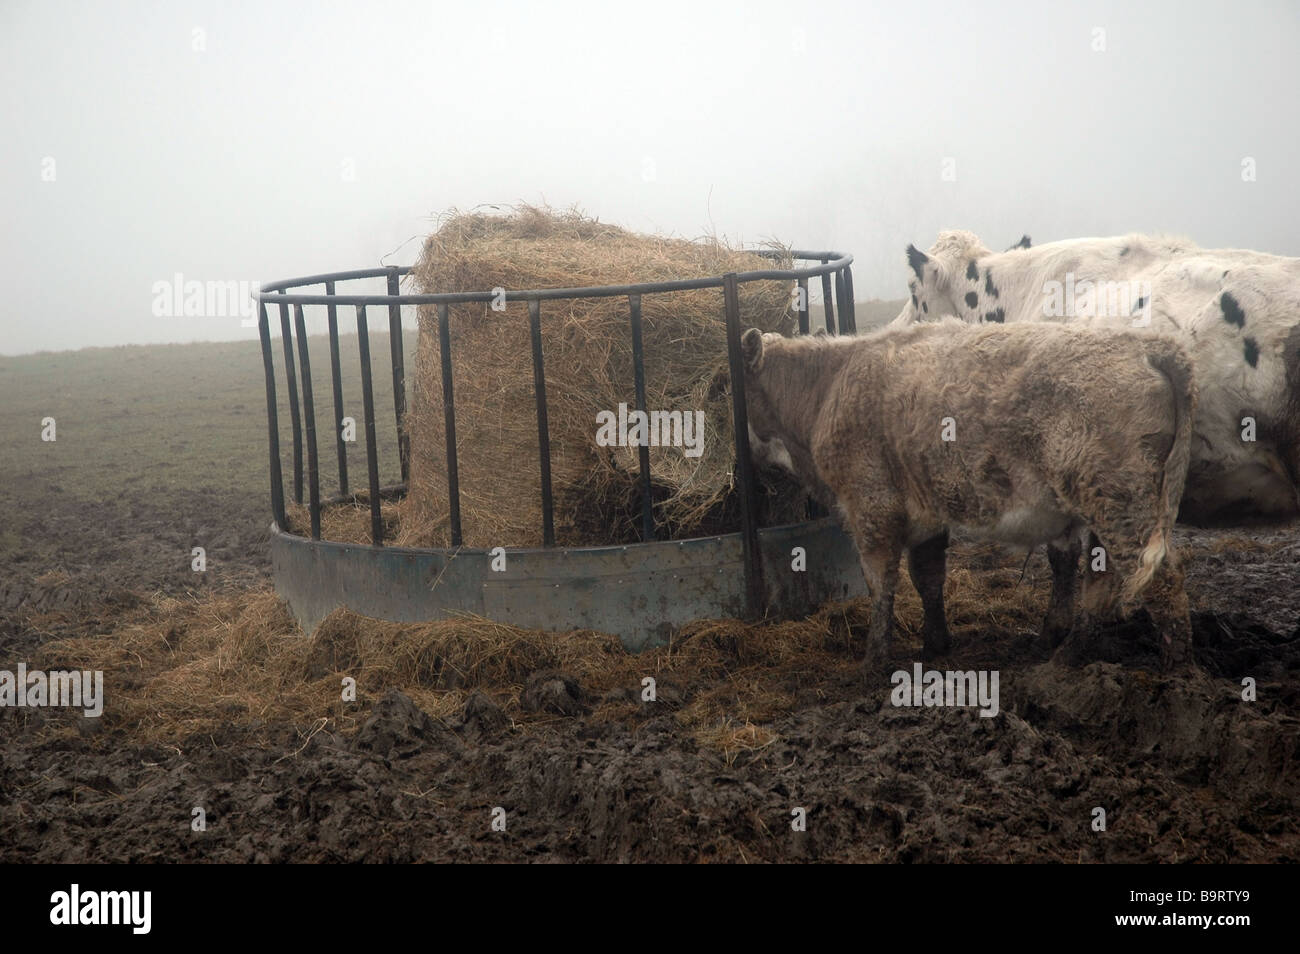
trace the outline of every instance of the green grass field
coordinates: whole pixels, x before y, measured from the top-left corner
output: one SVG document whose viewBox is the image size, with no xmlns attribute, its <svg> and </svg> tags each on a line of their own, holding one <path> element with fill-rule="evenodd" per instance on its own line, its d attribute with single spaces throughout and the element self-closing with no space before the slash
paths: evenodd
<svg viewBox="0 0 1300 954">
<path fill-rule="evenodd" d="M 258 562 L 269 520 L 269 463 L 262 356 L 258 341 L 98 348 L 0 358 L 0 402 L 6 409 L 0 428 L 5 454 L 0 466 L 0 567 L 32 578 L 50 570 L 93 576 L 102 571 L 117 585 L 132 588 L 133 566 L 145 588 L 188 569 L 190 546 L 201 545 L 229 560 Z M 373 334 L 371 346 L 382 482 L 399 480 L 387 335 Z M 324 494 L 337 489 L 327 337 L 310 339 Z M 357 340 L 354 334 L 339 339 L 346 414 L 358 419 L 357 442 L 347 447 L 351 484 L 365 486 L 364 433 Z M 273 340 L 286 493 L 291 493 L 290 421 L 280 342 Z M 42 441 L 42 419 L 55 419 L 56 441 Z M 413 368 L 414 330 L 406 334 L 408 370 Z"/>
</svg>

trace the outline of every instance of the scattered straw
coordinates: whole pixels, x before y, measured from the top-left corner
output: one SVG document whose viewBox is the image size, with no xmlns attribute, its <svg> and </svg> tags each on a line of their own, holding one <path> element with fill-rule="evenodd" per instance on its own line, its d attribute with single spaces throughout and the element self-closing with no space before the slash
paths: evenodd
<svg viewBox="0 0 1300 954">
<path fill-rule="evenodd" d="M 630 655 L 612 635 L 580 630 L 564 633 L 529 630 L 472 616 L 428 623 L 392 623 L 337 610 L 310 636 L 304 636 L 273 591 L 266 589 L 215 592 L 193 599 L 154 598 L 126 608 L 109 621 L 109 632 L 46 641 L 33 667 L 97 669 L 106 672 L 104 726 L 139 740 L 180 747 L 234 725 L 253 730 L 289 725 L 303 733 L 356 730 L 372 702 L 392 688 L 403 691 L 434 719 L 455 719 L 470 694 L 480 690 L 495 699 L 520 731 L 553 731 L 568 721 L 521 710 L 519 698 L 532 673 L 564 671 L 580 682 L 594 708 L 591 719 L 629 723 L 669 713 L 700 745 L 734 756 L 771 743 L 769 724 L 822 694 L 829 681 L 855 680 L 870 612 L 865 601 L 829 605 L 807 619 L 749 624 L 733 620 L 703 620 L 684 627 L 669 646 Z M 1005 653 L 991 639 L 1035 631 L 1045 609 L 1046 578 L 1015 585 L 1020 563 L 1013 558 L 975 574 L 959 565 L 951 570 L 946 593 L 951 623 L 969 664 L 983 653 Z M 898 639 L 919 643 L 921 606 L 913 588 L 904 581 L 896 599 Z M 640 701 L 643 677 L 654 676 L 661 701 L 651 708 Z M 356 679 L 358 702 L 342 701 L 343 678 Z M 54 614 L 31 622 L 57 628 Z"/>
</svg>

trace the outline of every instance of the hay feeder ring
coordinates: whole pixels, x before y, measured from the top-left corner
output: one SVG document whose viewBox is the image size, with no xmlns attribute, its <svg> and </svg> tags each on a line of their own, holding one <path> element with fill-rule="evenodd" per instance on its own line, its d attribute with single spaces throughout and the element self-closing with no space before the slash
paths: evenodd
<svg viewBox="0 0 1300 954">
<path fill-rule="evenodd" d="M 750 619 L 807 614 L 822 603 L 863 594 L 864 586 L 853 544 L 829 516 L 769 528 L 758 526 L 755 475 L 750 456 L 740 346 L 743 322 L 737 286 L 752 281 L 796 281 L 800 287 L 799 330 L 809 333 L 808 282 L 820 279 L 829 332 L 855 332 L 851 256 L 836 252 L 794 251 L 786 254 L 802 267 L 731 273 L 717 277 L 630 285 L 506 292 L 506 300 L 528 303 L 542 493 L 543 547 L 505 550 L 505 570 L 493 569 L 493 551 L 462 546 L 448 306 L 494 300 L 495 292 L 401 294 L 400 281 L 410 268 L 385 267 L 310 276 L 266 284 L 258 294 L 258 317 L 266 387 L 272 516 L 271 553 L 275 588 L 308 634 L 337 607 L 384 620 L 418 622 L 469 613 L 520 626 L 548 630 L 593 629 L 616 634 L 631 651 L 665 643 L 675 628 L 695 619 L 729 617 Z M 741 526 L 737 532 L 685 539 L 655 539 L 648 454 L 640 454 L 641 543 L 576 547 L 555 547 L 544 353 L 540 316 L 547 301 L 618 297 L 627 299 L 638 410 L 646 407 L 641 331 L 641 296 L 705 288 L 720 289 L 719 307 L 725 317 Z M 422 305 L 436 307 L 444 394 L 450 547 L 414 548 L 385 545 L 381 502 L 403 497 L 409 484 L 410 450 L 405 430 L 406 392 L 401 308 Z M 346 446 L 338 423 L 346 416 L 340 370 L 338 309 L 355 309 L 360 362 L 370 544 L 322 539 L 321 510 L 360 499 L 348 489 Z M 305 309 L 324 309 L 328 322 L 335 438 L 339 492 L 321 497 L 321 470 Z M 387 313 L 400 483 L 381 486 L 367 309 L 383 307 Z M 302 504 L 306 487 L 310 535 L 292 531 L 286 513 L 277 377 L 268 314 L 278 308 L 292 448 L 293 501 Z M 385 279 L 386 294 L 340 294 L 340 284 Z M 792 548 L 804 547 L 806 570 L 791 572 Z"/>
</svg>

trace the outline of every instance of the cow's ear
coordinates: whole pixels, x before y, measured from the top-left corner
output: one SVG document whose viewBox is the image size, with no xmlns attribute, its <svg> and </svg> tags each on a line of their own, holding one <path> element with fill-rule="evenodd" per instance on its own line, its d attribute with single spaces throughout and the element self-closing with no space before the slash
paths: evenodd
<svg viewBox="0 0 1300 954">
<path fill-rule="evenodd" d="M 750 328 L 744 332 L 741 339 L 742 353 L 746 369 L 756 372 L 762 364 L 764 345 L 762 333 L 758 328 Z"/>
<path fill-rule="evenodd" d="M 929 261 L 929 257 L 914 246 L 914 245 L 909 244 L 906 249 L 909 264 L 918 279 L 923 279 L 923 269 L 925 265 Z"/>
</svg>

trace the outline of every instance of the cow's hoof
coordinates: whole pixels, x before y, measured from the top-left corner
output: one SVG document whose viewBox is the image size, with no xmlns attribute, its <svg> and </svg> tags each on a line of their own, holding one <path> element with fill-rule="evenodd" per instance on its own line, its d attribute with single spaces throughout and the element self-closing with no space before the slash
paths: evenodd
<svg viewBox="0 0 1300 954">
<path fill-rule="evenodd" d="M 1058 664 L 1073 667 L 1080 667 L 1096 660 L 1096 630 L 1091 627 L 1081 627 L 1076 625 L 1060 642 L 1051 659 Z"/>
<path fill-rule="evenodd" d="M 1057 649 L 1069 637 L 1071 630 L 1071 625 L 1051 622 L 1045 622 L 1037 640 L 1039 647 L 1049 651 Z"/>
<path fill-rule="evenodd" d="M 947 654 L 951 650 L 952 644 L 952 635 L 946 626 L 939 630 L 924 630 L 923 635 L 923 656 L 927 659 Z"/>
<path fill-rule="evenodd" d="M 1166 673 L 1185 672 L 1195 669 L 1196 665 L 1190 638 L 1172 638 L 1168 635 L 1161 634 L 1161 670 Z"/>
<path fill-rule="evenodd" d="M 875 681 L 883 674 L 889 674 L 889 654 L 887 646 L 874 644 L 869 644 L 861 664 L 862 676 L 869 681 Z"/>
</svg>

